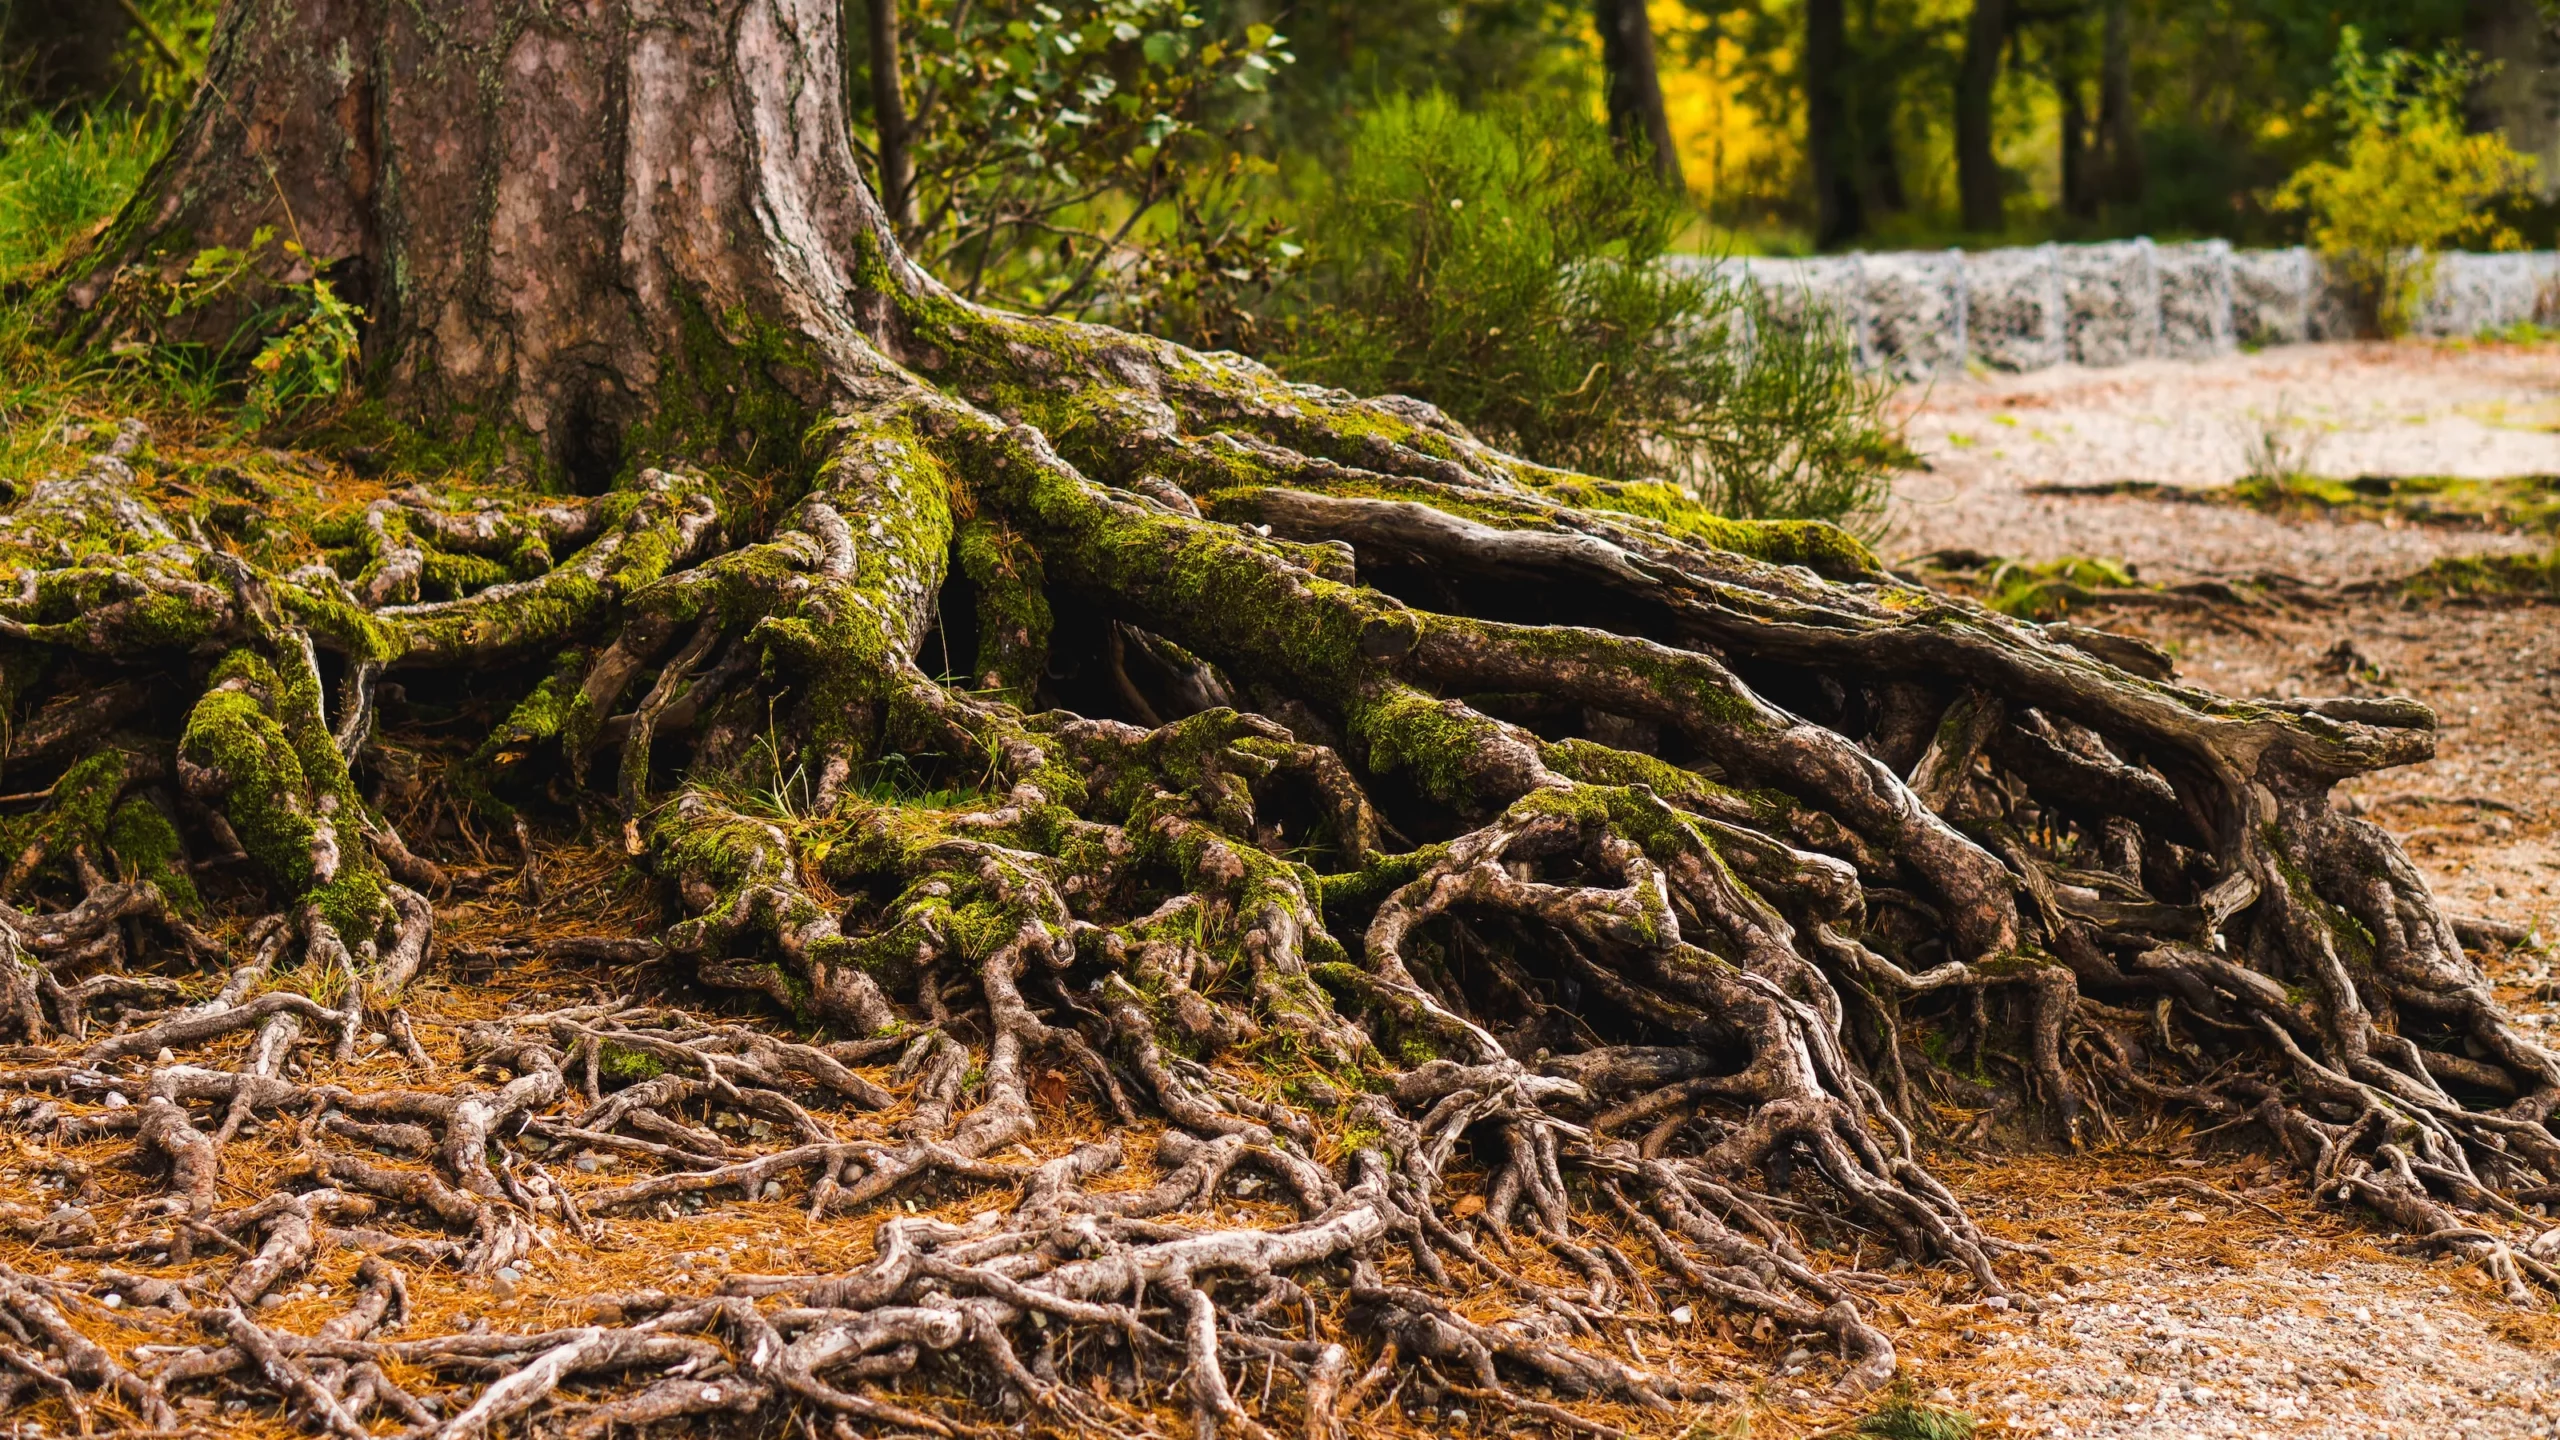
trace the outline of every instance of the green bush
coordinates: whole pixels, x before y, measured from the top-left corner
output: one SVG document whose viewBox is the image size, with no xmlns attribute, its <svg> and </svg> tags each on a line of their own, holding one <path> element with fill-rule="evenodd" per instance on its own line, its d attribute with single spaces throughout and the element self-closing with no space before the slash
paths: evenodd
<svg viewBox="0 0 2560 1440">
<path fill-rule="evenodd" d="M 1365 393 L 1399 392 L 1432 401 L 1491 441 L 1545 463 L 1614 478 L 1670 477 L 1730 516 L 1853 519 L 1874 513 L 1896 447 L 1882 420 L 1883 382 L 1858 374 L 1845 335 L 1827 319 L 1776 325 L 1751 286 L 1659 264 L 1689 211 L 1622 155 L 1598 121 L 1572 108 L 1518 106 L 1472 111 L 1434 94 L 1385 101 L 1361 118 L 1341 169 L 1298 220 L 1305 251 L 1296 288 L 1276 291 L 1293 312 L 1265 355 L 1289 375 Z"/>
<path fill-rule="evenodd" d="M 2533 160 L 2515 153 L 2501 134 L 2467 134 L 2461 107 L 2477 69 L 2458 52 L 2419 57 L 2397 48 L 2368 58 L 2356 27 L 2342 28 L 2334 82 L 2320 102 L 2344 130 L 2342 157 L 2305 164 L 2275 195 L 2278 208 L 2308 211 L 2311 243 L 2346 281 L 2371 329 L 2383 335 L 2405 334 L 2433 281 L 2436 251 L 2465 242 L 2514 249 L 2521 241 L 2495 215 L 2494 206 L 2518 193 L 2530 177 Z"/>
</svg>

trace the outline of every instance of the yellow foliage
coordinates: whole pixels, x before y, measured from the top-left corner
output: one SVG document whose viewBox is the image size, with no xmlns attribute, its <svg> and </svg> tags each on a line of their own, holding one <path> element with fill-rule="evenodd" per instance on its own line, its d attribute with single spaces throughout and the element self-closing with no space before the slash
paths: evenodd
<svg viewBox="0 0 2560 1440">
<path fill-rule="evenodd" d="M 2276 207 L 2309 212 L 2309 239 L 2367 305 L 2374 325 L 2384 335 L 2404 334 L 2433 282 L 2436 251 L 2466 243 L 2497 249 L 2519 249 L 2522 240 L 2492 212 L 2494 205 L 2520 191 L 2531 177 L 2534 161 L 2512 149 L 2501 133 L 2465 133 L 2458 101 L 2472 70 L 2454 56 L 2426 61 L 2394 50 L 2368 61 L 2351 26 L 2342 34 L 2338 81 L 2324 101 L 2348 122 L 2342 158 L 2306 163 L 2275 193 Z"/>
</svg>

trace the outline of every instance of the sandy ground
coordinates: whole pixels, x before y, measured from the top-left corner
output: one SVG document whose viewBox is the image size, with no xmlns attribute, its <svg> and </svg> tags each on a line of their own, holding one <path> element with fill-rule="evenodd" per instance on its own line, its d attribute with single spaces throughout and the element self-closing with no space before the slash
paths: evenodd
<svg viewBox="0 0 2560 1440">
<path fill-rule="evenodd" d="M 2204 1156 L 2164 1138 L 2160 1146 L 2078 1157 L 2010 1157 L 1950 1177 L 1990 1229 L 2048 1245 L 2058 1263 L 2030 1270 L 2030 1306 L 1915 1310 L 1901 1341 L 1922 1380 L 2005 1436 L 2560 1437 L 2560 1320 L 2504 1305 L 2476 1269 L 2423 1259 L 2352 1218 L 2312 1209 L 2294 1186 L 2246 1158 Z M 1910 437 L 1935 468 L 1903 487 L 1889 554 L 1961 545 L 2032 559 L 2085 553 L 2132 559 L 2150 579 L 2276 571 L 2330 584 L 2399 574 L 2436 555 L 2528 548 L 2545 540 L 2447 528 L 2271 518 L 2236 509 L 2148 500 L 2030 497 L 2028 485 L 2128 479 L 2216 485 L 2247 471 L 2249 445 L 2270 427 L 2320 474 L 2506 474 L 2560 471 L 2560 349 L 2415 344 L 2294 348 L 2213 362 L 1963 380 L 1911 395 Z M 2239 695 L 2403 693 L 2434 705 L 2444 724 L 2436 759 L 2349 786 L 2350 802 L 2400 835 L 2451 909 L 2560 930 L 2560 606 L 2413 605 L 2355 598 L 2229 624 L 2191 615 L 2120 612 L 2093 620 L 2168 645 L 2189 681 Z M 2503 998 L 2560 1044 L 2560 1001 L 2548 962 L 2528 955 L 2489 961 Z M 2326 657 L 2343 641 L 2382 677 L 2352 678 Z"/>
</svg>

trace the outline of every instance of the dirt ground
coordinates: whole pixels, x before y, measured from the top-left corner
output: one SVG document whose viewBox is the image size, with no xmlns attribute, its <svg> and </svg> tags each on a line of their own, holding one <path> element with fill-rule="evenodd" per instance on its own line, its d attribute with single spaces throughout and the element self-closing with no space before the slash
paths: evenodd
<svg viewBox="0 0 2560 1440">
<path fill-rule="evenodd" d="M 2320 1210 L 2255 1161 L 2161 1136 L 2139 1147 L 2083 1157 L 2009 1157 L 1958 1170 L 1950 1180 L 1994 1231 L 2045 1244 L 2057 1262 L 2035 1272 L 2036 1304 L 1997 1312 L 1962 1305 L 1916 1312 L 1901 1342 L 1923 1385 L 1984 1420 L 1989 1434 L 2056 1436 L 2560 1436 L 2560 1320 L 2503 1304 L 2477 1270 L 2430 1260 L 2351 1218 Z M 2035 497 L 2027 486 L 2134 479 L 2205 487 L 2245 474 L 2255 446 L 2314 473 L 2473 476 L 2560 472 L 2560 349 L 2410 343 L 2292 348 L 2218 361 L 1960 380 L 1907 396 L 1910 439 L 1933 468 L 1901 488 L 1888 554 L 1987 544 L 2021 560 L 2093 554 L 2132 561 L 2146 579 L 2230 578 L 2275 571 L 2329 586 L 2402 574 L 2437 556 L 2533 548 L 2547 539 L 2441 527 L 2272 517 L 2236 508 L 2129 498 Z M 2435 706 L 2444 725 L 2436 760 L 2353 784 L 2350 801 L 2400 836 L 2452 910 L 2560 932 L 2560 606 L 2402 603 L 2395 598 L 2343 598 L 2234 620 L 2150 611 L 2077 618 L 2144 635 L 2172 650 L 2187 680 L 2240 696 L 2407 693 Z M 2560 1000 L 2546 960 L 2528 952 L 2490 960 L 2503 998 L 2560 1042 Z"/>
</svg>

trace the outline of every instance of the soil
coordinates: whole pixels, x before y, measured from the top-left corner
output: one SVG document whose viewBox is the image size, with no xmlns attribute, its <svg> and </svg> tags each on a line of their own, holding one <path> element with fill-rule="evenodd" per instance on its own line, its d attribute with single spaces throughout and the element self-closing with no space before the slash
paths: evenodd
<svg viewBox="0 0 2560 1440">
<path fill-rule="evenodd" d="M 2055 1263 L 2029 1269 L 2035 1307 L 1913 1306 L 1897 1341 L 1924 1393 L 1981 1418 L 1992 1436 L 2560 1436 L 2560 1320 L 2505 1304 L 2478 1269 L 2439 1261 L 2354 1217 L 2323 1209 L 2239 1147 L 2165 1132 L 2122 1147 L 2074 1156 L 1990 1156 L 1948 1178 L 1989 1229 L 2046 1246 Z M 2530 550 L 2549 538 L 2442 526 L 2265 515 L 2237 507 L 2029 493 L 2029 486 L 2141 479 L 2202 488 L 2240 478 L 2275 445 L 2283 463 L 2325 475 L 2498 475 L 2560 472 L 2560 350 L 2410 342 L 2291 348 L 2209 362 L 1959 380 L 1906 396 L 1909 438 L 1933 468 L 1902 485 L 1885 549 L 1902 556 L 1997 538 L 2002 553 L 2027 561 L 2083 555 L 2128 559 L 2151 581 L 2287 573 L 2328 587 L 2391 578 L 2440 556 Z M 2427 603 L 2331 593 L 2282 610 L 2213 614 L 2128 610 L 2073 618 L 2144 636 L 2170 649 L 2185 680 L 2243 697 L 2395 692 L 2427 701 L 2443 720 L 2436 759 L 2355 782 L 2342 793 L 2402 839 L 2452 911 L 2560 933 L 2560 608 L 2540 602 Z M 2528 1024 L 2560 1030 L 2549 957 L 2523 946 L 2488 961 L 2502 996 Z"/>
</svg>

